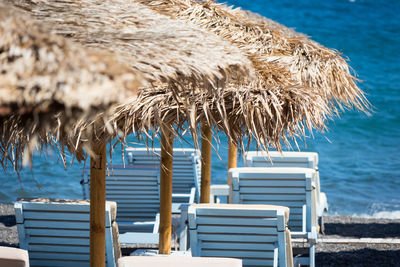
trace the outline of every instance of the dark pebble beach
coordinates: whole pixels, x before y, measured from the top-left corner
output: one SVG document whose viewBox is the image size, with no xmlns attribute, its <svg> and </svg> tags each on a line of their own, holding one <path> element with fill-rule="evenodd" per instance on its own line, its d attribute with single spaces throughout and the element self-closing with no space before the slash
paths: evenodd
<svg viewBox="0 0 400 267">
<path fill-rule="evenodd" d="M 320 234 L 319 238 L 320 242 L 316 245 L 316 266 L 380 266 L 384 267 L 389 266 L 400 266 L 400 219 L 386 219 L 364 218 L 345 216 L 324 216 L 324 234 Z M 18 237 L 13 205 L 11 204 L 0 204 L 0 245 L 18 247 Z"/>
</svg>

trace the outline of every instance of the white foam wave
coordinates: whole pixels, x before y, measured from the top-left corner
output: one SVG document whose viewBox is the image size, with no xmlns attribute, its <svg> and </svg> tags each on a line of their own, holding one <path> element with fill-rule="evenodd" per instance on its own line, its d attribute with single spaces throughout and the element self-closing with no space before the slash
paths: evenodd
<svg viewBox="0 0 400 267">
<path fill-rule="evenodd" d="M 367 218 L 386 219 L 400 219 L 400 210 L 396 210 L 398 211 L 383 211 L 375 212 L 372 214 L 354 214 L 351 216 L 363 218 Z"/>
</svg>

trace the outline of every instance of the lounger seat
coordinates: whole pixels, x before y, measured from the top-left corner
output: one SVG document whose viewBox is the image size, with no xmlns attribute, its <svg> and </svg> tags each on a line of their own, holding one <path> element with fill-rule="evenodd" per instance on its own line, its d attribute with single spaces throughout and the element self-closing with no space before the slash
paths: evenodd
<svg viewBox="0 0 400 267">
<path fill-rule="evenodd" d="M 26 250 L 10 247 L 6 247 L 0 246 L 0 266 L 9 267 L 29 267 L 29 260 L 28 251 Z"/>
<path fill-rule="evenodd" d="M 195 257 L 166 256 L 129 256 L 120 258 L 118 262 L 118 267 L 241 267 L 243 262 L 239 259 L 227 258 Z"/>
</svg>

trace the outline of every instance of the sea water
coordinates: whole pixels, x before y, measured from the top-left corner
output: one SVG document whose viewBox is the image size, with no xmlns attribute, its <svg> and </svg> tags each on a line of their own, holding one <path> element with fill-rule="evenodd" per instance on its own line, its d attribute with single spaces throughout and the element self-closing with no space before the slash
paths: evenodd
<svg viewBox="0 0 400 267">
<path fill-rule="evenodd" d="M 261 14 L 306 34 L 316 41 L 327 47 L 336 49 L 350 59 L 349 63 L 355 70 L 362 81 L 359 85 L 367 94 L 368 99 L 374 107 L 374 111 L 370 117 L 357 111 L 342 112 L 341 117 L 328 122 L 329 131 L 323 134 L 315 133 L 300 144 L 301 150 L 318 152 L 320 159 L 319 164 L 322 190 L 327 194 L 330 209 L 328 213 L 393 218 L 400 218 L 400 1 L 318 0 L 303 0 L 299 1 L 285 0 L 263 1 L 265 0 L 237 1 L 229 0 L 228 4 L 247 9 Z M 72 157 L 67 157 L 69 170 L 65 171 L 57 151 L 49 150 L 45 156 L 35 156 L 32 171 L 28 168 L 21 171 L 20 175 L 22 183 L 18 182 L 18 176 L 11 170 L 0 172 L 0 202 L 12 202 L 18 197 L 36 197 L 81 198 L 82 194 L 80 183 L 82 165 L 75 162 L 71 165 Z M 220 143 L 214 142 L 214 148 L 219 151 L 213 153 L 212 168 L 212 182 L 222 184 L 227 181 L 227 145 L 225 135 L 219 135 Z M 122 164 L 121 148 L 117 146 L 113 152 L 113 163 Z M 140 146 L 135 138 L 129 136 L 128 140 L 132 146 Z M 190 147 L 192 144 L 176 142 L 175 147 Z M 244 165 L 240 157 L 239 166 Z"/>
</svg>

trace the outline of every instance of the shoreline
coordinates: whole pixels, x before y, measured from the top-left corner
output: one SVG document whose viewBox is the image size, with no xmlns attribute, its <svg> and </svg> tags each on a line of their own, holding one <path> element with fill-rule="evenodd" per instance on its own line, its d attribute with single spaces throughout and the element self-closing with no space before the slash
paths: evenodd
<svg viewBox="0 0 400 267">
<path fill-rule="evenodd" d="M 316 266 L 324 266 L 328 267 L 335 266 L 400 266 L 400 219 L 385 219 L 354 217 L 346 215 L 328 215 L 324 217 L 324 234 L 319 234 L 318 239 L 322 241 L 316 244 Z M 0 203 L 0 246 L 7 246 L 18 247 L 18 237 L 13 205 L 11 204 Z"/>
</svg>

